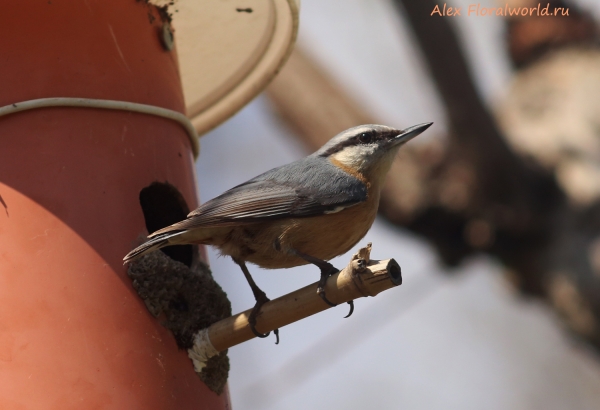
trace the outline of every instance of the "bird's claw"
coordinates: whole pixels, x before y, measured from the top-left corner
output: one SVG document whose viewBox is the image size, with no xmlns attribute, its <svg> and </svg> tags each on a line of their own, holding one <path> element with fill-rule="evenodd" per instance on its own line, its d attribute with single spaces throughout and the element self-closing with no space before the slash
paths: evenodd
<svg viewBox="0 0 600 410">
<path fill-rule="evenodd" d="M 263 333 L 259 332 L 256 328 L 256 319 L 262 307 L 266 302 L 270 301 L 263 292 L 258 294 L 257 300 L 256 304 L 251 313 L 248 319 L 248 322 L 250 329 L 255 336 L 259 338 L 265 338 L 269 336 L 270 332 Z M 274 344 L 279 344 L 279 329 L 274 329 L 273 331 L 276 337 L 276 343 Z"/>
<path fill-rule="evenodd" d="M 256 337 L 261 338 L 265 338 L 269 336 L 271 332 L 263 333 L 262 333 L 256 330 L 255 325 L 256 324 L 249 323 L 250 328 L 252 332 Z M 279 335 L 279 329 L 274 329 L 273 332 L 276 337 L 276 341 L 275 344 L 278 345 L 280 340 Z"/>
<path fill-rule="evenodd" d="M 252 311 L 248 319 L 248 323 L 251 330 L 254 335 L 259 338 L 265 338 L 269 336 L 270 332 L 264 333 L 262 333 L 256 330 L 256 317 L 262 306 L 262 302 L 259 306 L 258 302 L 257 304 Z"/>
<path fill-rule="evenodd" d="M 317 293 L 322 299 L 322 300 L 330 306 L 333 307 L 337 306 L 337 304 L 333 303 L 327 299 L 324 288 L 322 287 L 318 287 L 317 292 Z"/>
<path fill-rule="evenodd" d="M 354 304 L 353 300 L 346 302 L 350 305 L 350 309 L 349 313 L 343 318 L 347 318 L 349 317 L 353 314 L 354 308 Z"/>
<path fill-rule="evenodd" d="M 261 338 L 265 338 L 269 336 L 271 332 L 263 333 L 259 332 L 255 327 L 256 323 L 256 318 L 253 318 L 252 322 L 251 323 L 249 319 L 249 326 L 252 332 L 256 337 Z M 276 337 L 276 341 L 275 344 L 279 344 L 279 329 L 274 329 L 273 332 Z"/>
<path fill-rule="evenodd" d="M 333 275 L 340 271 L 332 265 L 326 262 L 326 265 L 321 267 L 321 277 L 317 289 L 317 293 L 323 300 L 326 303 L 330 306 L 333 307 L 337 306 L 337 304 L 333 303 L 327 299 L 325 292 L 325 286 L 328 278 Z"/>
<path fill-rule="evenodd" d="M 327 299 L 325 292 L 323 288 L 319 287 L 317 290 L 318 295 L 322 298 L 324 302 L 328 304 L 329 306 L 334 307 L 338 305 L 336 304 L 335 304 Z M 349 317 L 353 314 L 354 310 L 354 301 L 352 300 L 347 302 L 350 307 L 349 313 L 343 318 L 347 318 Z"/>
<path fill-rule="evenodd" d="M 265 338 L 269 336 L 270 334 L 270 332 L 265 333 L 261 333 L 256 330 L 255 325 L 251 324 L 250 323 L 250 328 L 252 332 L 256 337 L 261 338 Z"/>
</svg>

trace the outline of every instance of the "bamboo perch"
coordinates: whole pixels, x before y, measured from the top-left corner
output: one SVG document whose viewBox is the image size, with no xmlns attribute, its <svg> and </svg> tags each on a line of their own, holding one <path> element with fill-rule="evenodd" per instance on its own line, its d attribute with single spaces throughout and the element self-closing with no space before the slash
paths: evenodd
<svg viewBox="0 0 600 410">
<path fill-rule="evenodd" d="M 325 288 L 327 299 L 336 304 L 341 304 L 361 297 L 374 296 L 383 291 L 402 284 L 401 269 L 397 262 L 393 259 L 381 260 L 370 260 L 371 243 L 360 249 L 352 258 L 348 266 L 328 279 Z M 208 327 L 199 331 L 194 337 L 194 346 L 188 350 L 189 357 L 193 360 L 196 371 L 200 372 L 209 358 L 226 349 L 256 337 L 249 328 L 248 319 L 251 309 L 245 311 L 215 323 Z M 317 294 L 317 282 L 266 303 L 257 318 L 256 329 L 260 332 L 268 332 L 330 308 Z"/>
</svg>

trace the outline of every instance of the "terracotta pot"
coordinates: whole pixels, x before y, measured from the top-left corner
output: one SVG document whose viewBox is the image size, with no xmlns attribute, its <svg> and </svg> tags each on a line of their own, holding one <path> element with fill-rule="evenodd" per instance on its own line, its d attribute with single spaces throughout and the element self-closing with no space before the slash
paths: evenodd
<svg viewBox="0 0 600 410">
<path fill-rule="evenodd" d="M 128 280 L 122 260 L 145 225 L 138 198 L 140 190 L 154 181 L 167 181 L 177 187 L 192 210 L 198 204 L 190 139 L 180 125 L 172 121 L 142 114 L 83 108 L 46 108 L 0 117 L 0 195 L 5 206 L 0 204 L 0 408 L 5 409 L 192 409 L 220 409 L 229 407 L 228 391 L 219 396 L 211 392 L 196 375 L 185 351 L 179 351 L 171 334 L 149 314 Z M 175 50 L 167 51 L 160 42 L 162 20 L 155 8 L 142 1 L 124 0 L 83 1 L 23 0 L 4 2 L 0 19 L 0 106 L 43 97 L 79 97 L 109 99 L 149 104 L 185 112 Z"/>
</svg>

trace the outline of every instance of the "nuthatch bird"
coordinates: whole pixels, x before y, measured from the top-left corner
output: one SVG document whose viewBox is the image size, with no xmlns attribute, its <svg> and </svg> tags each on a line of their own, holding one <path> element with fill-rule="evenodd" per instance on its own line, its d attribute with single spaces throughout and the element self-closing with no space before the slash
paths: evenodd
<svg viewBox="0 0 600 410">
<path fill-rule="evenodd" d="M 327 304 L 334 305 L 326 299 L 324 287 L 328 277 L 338 271 L 327 261 L 350 250 L 369 230 L 375 218 L 385 177 L 400 146 L 429 128 L 432 123 L 425 123 L 401 130 L 381 125 L 364 125 L 351 128 L 337 135 L 316 152 L 295 162 L 273 169 L 231 189 L 202 205 L 188 215 L 187 219 L 152 233 L 149 240 L 126 255 L 124 261 L 129 262 L 147 253 L 170 245 L 193 244 L 205 244 L 217 247 L 222 254 L 229 255 L 242 270 L 257 300 L 248 320 L 253 333 L 259 337 L 267 337 L 255 329 L 256 318 L 263 304 L 269 300 L 264 292 L 256 285 L 246 266 L 247 261 L 264 268 L 286 268 L 312 263 L 320 269 L 321 275 L 317 292 Z"/>
</svg>

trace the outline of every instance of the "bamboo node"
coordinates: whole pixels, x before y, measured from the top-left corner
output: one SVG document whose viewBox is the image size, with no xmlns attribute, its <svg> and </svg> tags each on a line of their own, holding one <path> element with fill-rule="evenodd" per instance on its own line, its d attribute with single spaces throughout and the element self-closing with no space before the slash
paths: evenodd
<svg viewBox="0 0 600 410">
<path fill-rule="evenodd" d="M 363 260 L 368 264 L 370 260 L 370 255 L 372 248 L 372 244 L 370 241 L 365 247 L 361 248 L 352 256 L 351 261 L 358 260 Z"/>
</svg>

